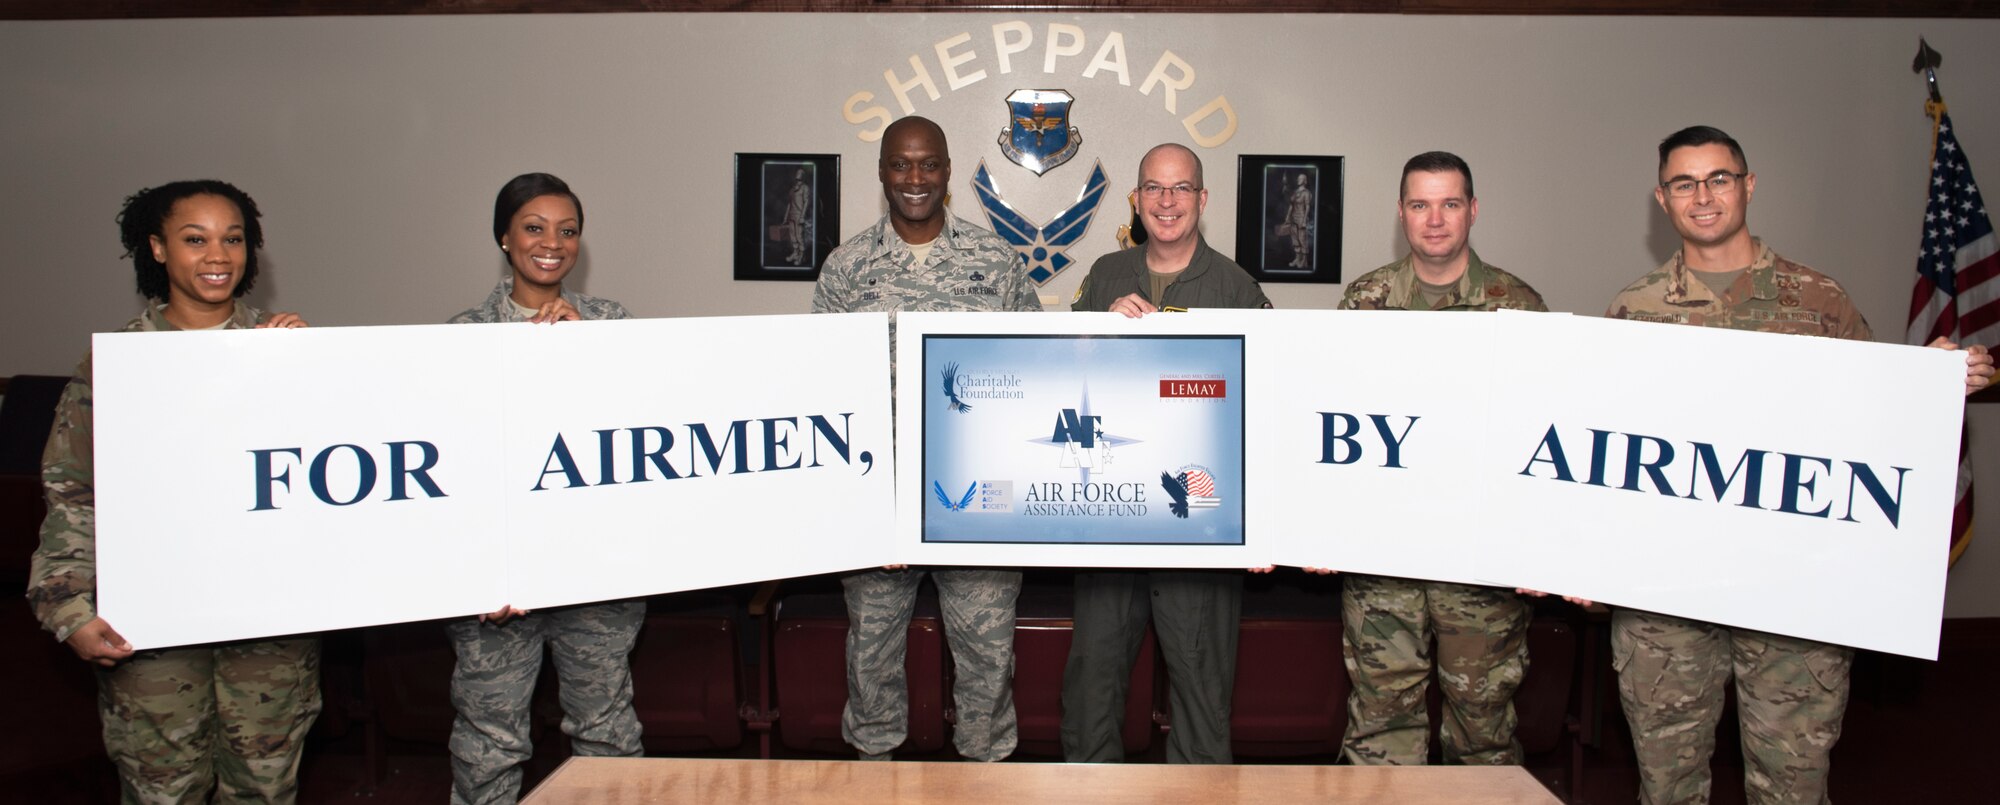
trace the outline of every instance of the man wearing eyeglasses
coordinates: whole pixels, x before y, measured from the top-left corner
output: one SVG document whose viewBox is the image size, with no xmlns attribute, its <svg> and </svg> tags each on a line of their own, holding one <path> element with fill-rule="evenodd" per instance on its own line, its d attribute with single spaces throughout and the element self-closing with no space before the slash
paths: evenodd
<svg viewBox="0 0 2000 805">
<path fill-rule="evenodd" d="M 1728 680 L 1735 677 L 1748 798 L 1751 802 L 1825 802 L 1831 750 L 1838 739 L 1848 696 L 1853 650 L 1830 644 L 1621 608 L 1612 615 L 1613 662 L 1640 769 L 1642 800 L 1649 803 L 1707 802 L 1711 781 L 1709 765 Z M 1634 282 L 1611 301 L 1608 317 L 1871 341 L 1871 330 L 1843 288 L 1829 276 L 1781 257 L 1747 232 L 1746 213 L 1757 183 L 1739 144 L 1726 133 L 1704 125 L 1676 131 L 1659 145 L 1659 178 L 1654 197 L 1682 238 L 1683 247 L 1657 269 Z M 1991 383 L 1992 359 L 1982 347 L 1968 349 L 1967 394 Z M 1931 346 L 1957 348 L 1941 338 Z"/>
<path fill-rule="evenodd" d="M 1089 571 L 1076 574 L 1074 632 L 1062 688 L 1062 741 L 1065 759 L 1072 762 L 1118 762 L 1124 759 L 1122 728 L 1130 675 L 1150 616 L 1168 669 L 1173 727 L 1167 737 L 1166 756 L 1169 763 L 1231 763 L 1229 724 L 1243 583 L 1242 571 Z M 1271 308 L 1271 303 L 1248 272 L 1204 243 L 1198 223 L 1208 199 L 1199 158 L 1185 146 L 1165 143 L 1150 150 L 1142 160 L 1133 199 L 1147 237 L 1145 244 L 1098 258 L 1078 289 L 1072 311 L 1114 311 L 1134 319 L 1153 312 L 1208 308 Z"/>
<path fill-rule="evenodd" d="M 1180 311 L 1195 308 L 1268 308 L 1272 306 L 1254 279 L 1236 263 L 1207 246 L 1197 226 L 1208 200 L 1198 157 L 1187 147 L 1170 143 L 1153 147 L 1141 161 L 1140 184 L 1134 191 L 1141 222 L 1148 238 L 1146 244 L 1099 257 L 1080 285 L 1070 308 L 1075 311 L 1111 311 L 1134 317 L 1163 310 Z"/>
<path fill-rule="evenodd" d="M 1350 573 L 1342 586 L 1343 654 L 1352 683 L 1342 756 L 1355 765 L 1422 765 L 1428 761 L 1429 724 L 1425 695 L 1435 664 L 1445 706 L 1440 731 L 1443 761 L 1449 764 L 1518 765 L 1522 762 L 1513 698 L 1527 671 L 1528 604 L 1510 589 Z M 1547 310 L 1541 295 L 1519 277 L 1483 262 L 1468 243 L 1478 209 L 1469 165 L 1455 154 L 1435 150 L 1412 157 L 1404 166 L 1397 213 L 1411 253 L 1348 283 L 1340 309 L 1442 311 Z"/>
</svg>

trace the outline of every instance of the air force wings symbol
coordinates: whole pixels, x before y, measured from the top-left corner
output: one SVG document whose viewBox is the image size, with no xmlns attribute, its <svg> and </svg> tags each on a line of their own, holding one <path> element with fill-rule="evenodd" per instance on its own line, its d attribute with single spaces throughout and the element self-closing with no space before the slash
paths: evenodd
<svg viewBox="0 0 2000 805">
<path fill-rule="evenodd" d="M 1106 192 L 1108 181 L 1100 163 L 1095 164 L 1076 202 L 1056 215 L 1047 225 L 1037 225 L 1002 199 L 983 160 L 975 173 L 972 185 L 993 231 L 1017 249 L 1033 282 L 1043 286 L 1076 261 L 1065 253 L 1086 234 Z"/>
<path fill-rule="evenodd" d="M 1005 100 L 1009 113 L 1009 127 L 1000 133 L 998 144 L 1006 157 L 1039 176 L 1071 159 L 1083 143 L 1079 129 L 1068 125 L 1074 96 L 1063 90 L 1024 90 L 1013 91 Z"/>
<path fill-rule="evenodd" d="M 978 482 L 976 481 L 969 485 L 963 496 L 955 504 L 949 497 L 939 482 L 934 481 L 933 485 L 935 496 L 947 511 L 963 511 L 972 501 L 976 493 Z"/>
</svg>

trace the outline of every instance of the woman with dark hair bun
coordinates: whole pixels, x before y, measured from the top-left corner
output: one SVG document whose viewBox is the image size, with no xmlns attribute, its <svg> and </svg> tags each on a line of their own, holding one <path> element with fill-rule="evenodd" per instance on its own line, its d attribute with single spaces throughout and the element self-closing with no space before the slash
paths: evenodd
<svg viewBox="0 0 2000 805">
<path fill-rule="evenodd" d="M 297 798 L 296 776 L 306 733 L 320 711 L 318 640 L 310 638 L 253 641 L 137 652 L 97 614 L 91 359 L 86 355 L 60 399 L 42 463 L 48 510 L 33 559 L 28 598 L 38 620 L 83 659 L 98 666 L 100 714 L 107 753 L 118 769 L 125 802 L 208 801 L 212 788 L 219 799 L 290 803 Z M 306 327 L 295 313 L 263 314 L 238 299 L 252 287 L 263 237 L 256 204 L 238 188 L 218 180 L 176 182 L 143 190 L 128 198 L 118 219 L 125 255 L 133 260 L 139 290 L 149 301 L 144 310 L 118 332 Z M 164 533 L 200 529 L 200 523 L 159 523 Z"/>
<path fill-rule="evenodd" d="M 450 695 L 457 714 L 449 741 L 453 774 L 452 803 L 513 803 L 519 795 L 523 764 L 532 755 L 529 708 L 545 645 L 554 657 L 564 715 L 561 726 L 577 756 L 637 756 L 642 753 L 640 726 L 634 710 L 629 658 L 646 611 L 644 599 L 526 611 L 506 606 L 495 612 L 448 623 L 447 630 L 457 656 Z M 502 187 L 495 202 L 493 234 L 510 269 L 484 302 L 451 318 L 450 323 L 535 322 L 631 318 L 620 304 L 566 290 L 562 285 L 578 258 L 584 216 L 580 201 L 563 180 L 543 172 L 519 175 Z"/>
</svg>

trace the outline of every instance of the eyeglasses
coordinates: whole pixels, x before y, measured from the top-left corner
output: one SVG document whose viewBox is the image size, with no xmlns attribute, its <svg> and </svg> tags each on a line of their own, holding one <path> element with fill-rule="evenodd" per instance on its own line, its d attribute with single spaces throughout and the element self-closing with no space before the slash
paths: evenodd
<svg viewBox="0 0 2000 805">
<path fill-rule="evenodd" d="M 1151 200 L 1160 198 L 1163 193 L 1171 192 L 1176 198 L 1183 199 L 1190 198 L 1201 189 L 1187 183 L 1182 183 L 1170 186 L 1165 186 L 1155 183 L 1145 183 L 1138 188 L 1142 197 Z"/>
<path fill-rule="evenodd" d="M 1689 197 L 1695 194 L 1698 186 L 1705 184 L 1712 195 L 1720 196 L 1732 193 L 1747 173 L 1719 172 L 1704 179 L 1697 179 L 1682 177 L 1671 179 L 1661 185 L 1672 197 Z"/>
</svg>

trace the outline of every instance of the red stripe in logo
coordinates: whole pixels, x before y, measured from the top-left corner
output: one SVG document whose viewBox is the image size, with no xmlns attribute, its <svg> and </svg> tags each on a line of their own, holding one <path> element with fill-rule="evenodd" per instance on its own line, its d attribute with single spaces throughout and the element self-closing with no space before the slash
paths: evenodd
<svg viewBox="0 0 2000 805">
<path fill-rule="evenodd" d="M 1160 379 L 1160 396 L 1164 398 L 1226 398 L 1226 381 L 1220 379 L 1200 380 Z"/>
</svg>

